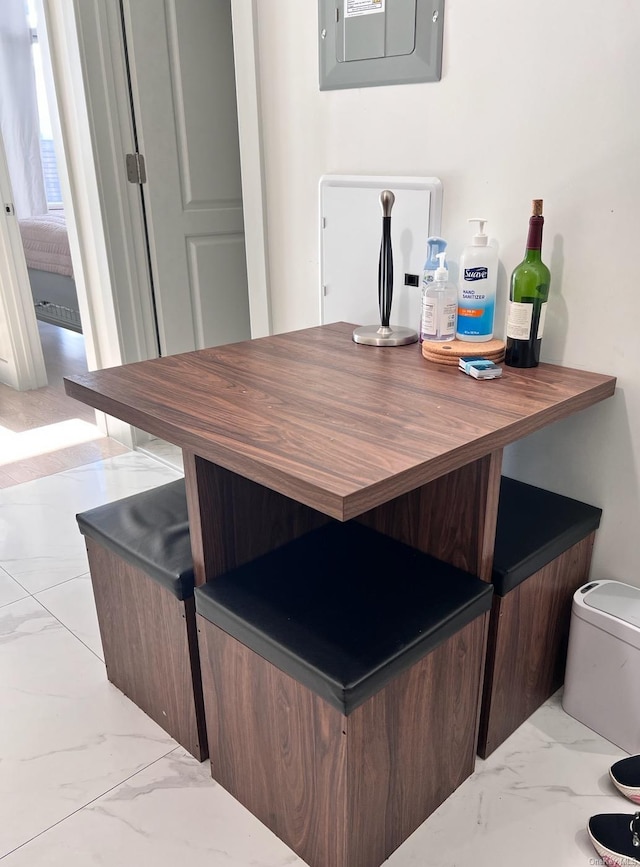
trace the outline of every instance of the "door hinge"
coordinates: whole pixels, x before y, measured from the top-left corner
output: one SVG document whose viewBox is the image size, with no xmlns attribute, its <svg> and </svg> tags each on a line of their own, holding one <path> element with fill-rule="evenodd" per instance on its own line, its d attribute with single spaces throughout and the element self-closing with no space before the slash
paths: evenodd
<svg viewBox="0 0 640 867">
<path fill-rule="evenodd" d="M 145 184 L 147 179 L 144 156 L 140 153 L 126 154 L 126 161 L 127 177 L 129 182 L 135 184 Z"/>
<path fill-rule="evenodd" d="M 13 203 L 9 202 L 5 202 L 7 203 L 4 203 L 4 211 L 6 215 L 13 216 L 15 213 L 14 207 Z"/>
</svg>

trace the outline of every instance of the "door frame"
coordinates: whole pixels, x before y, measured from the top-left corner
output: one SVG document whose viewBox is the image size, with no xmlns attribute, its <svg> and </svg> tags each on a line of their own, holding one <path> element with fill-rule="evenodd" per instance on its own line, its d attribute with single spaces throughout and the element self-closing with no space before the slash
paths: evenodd
<svg viewBox="0 0 640 867">
<path fill-rule="evenodd" d="M 272 333 L 268 255 L 268 244 L 261 105 L 259 83 L 258 20 L 258 0 L 231 0 L 240 154 L 251 332 L 253 338 L 266 336 Z"/>
<path fill-rule="evenodd" d="M 84 273 L 77 291 L 83 323 L 91 335 L 92 350 L 87 355 L 90 370 L 158 356 L 153 323 L 146 243 L 143 233 L 139 188 L 127 182 L 123 156 L 134 149 L 127 80 L 123 54 L 122 24 L 117 2 L 106 0 L 43 0 L 48 42 L 75 223 L 69 239 Z M 263 149 L 258 67 L 257 24 L 257 0 L 231 0 L 249 300 L 252 338 L 271 334 Z M 131 446 L 134 441 L 132 428 L 114 419 L 106 418 L 106 433 Z"/>
<path fill-rule="evenodd" d="M 5 320 L 6 336 L 10 345 L 8 358 L 3 359 L 2 383 L 21 391 L 47 386 L 47 376 L 20 231 L 17 218 L 13 210 L 13 195 L 2 135 L 0 131 L 0 318 Z"/>
</svg>

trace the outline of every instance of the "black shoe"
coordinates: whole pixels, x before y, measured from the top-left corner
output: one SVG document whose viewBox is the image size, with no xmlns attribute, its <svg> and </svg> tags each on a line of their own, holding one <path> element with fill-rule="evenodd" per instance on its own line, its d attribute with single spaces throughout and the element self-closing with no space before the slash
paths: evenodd
<svg viewBox="0 0 640 867">
<path fill-rule="evenodd" d="M 601 814 L 591 817 L 588 824 L 588 832 L 595 849 L 608 867 L 633 867 L 640 864 L 640 812 L 634 814 Z"/>
<path fill-rule="evenodd" d="M 613 782 L 618 789 L 623 794 L 636 804 L 640 804 L 640 755 L 636 755 L 617 761 L 610 769 L 610 775 Z"/>
</svg>

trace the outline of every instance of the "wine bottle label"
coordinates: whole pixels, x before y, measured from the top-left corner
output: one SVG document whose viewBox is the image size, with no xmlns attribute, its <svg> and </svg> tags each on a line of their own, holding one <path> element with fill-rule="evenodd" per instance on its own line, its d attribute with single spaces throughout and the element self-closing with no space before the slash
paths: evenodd
<svg viewBox="0 0 640 867">
<path fill-rule="evenodd" d="M 506 334 L 508 338 L 520 340 L 528 340 L 531 335 L 531 327 L 533 316 L 533 304 L 509 301 L 508 306 L 508 313 Z"/>
<path fill-rule="evenodd" d="M 547 302 L 542 302 L 540 310 L 540 316 L 538 326 L 537 335 L 537 339 L 541 339 L 543 335 L 544 328 L 546 315 L 547 306 Z"/>
</svg>

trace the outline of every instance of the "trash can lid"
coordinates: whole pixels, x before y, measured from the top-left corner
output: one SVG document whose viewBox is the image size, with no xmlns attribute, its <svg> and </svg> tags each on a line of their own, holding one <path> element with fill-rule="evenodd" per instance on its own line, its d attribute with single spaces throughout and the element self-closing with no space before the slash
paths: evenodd
<svg viewBox="0 0 640 867">
<path fill-rule="evenodd" d="M 573 615 L 601 629 L 635 647 L 640 650 L 640 588 L 617 581 L 604 580 L 591 582 L 575 591 L 573 602 Z"/>
<path fill-rule="evenodd" d="M 640 589 L 623 583 L 611 581 L 606 583 L 601 583 L 585 596 L 585 604 L 591 607 L 616 617 L 628 623 L 640 628 Z"/>
</svg>

